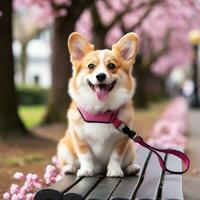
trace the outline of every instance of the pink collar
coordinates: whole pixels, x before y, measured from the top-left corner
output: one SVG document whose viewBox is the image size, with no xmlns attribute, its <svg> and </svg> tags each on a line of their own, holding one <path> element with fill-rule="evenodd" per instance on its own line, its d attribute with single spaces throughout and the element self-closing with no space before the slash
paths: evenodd
<svg viewBox="0 0 200 200">
<path fill-rule="evenodd" d="M 84 121 L 88 122 L 99 123 L 112 123 L 115 127 L 116 128 L 118 129 L 122 122 L 117 118 L 117 116 L 121 107 L 118 109 L 111 111 L 101 112 L 94 114 L 90 113 L 83 108 L 82 107 L 78 107 L 78 109 L 81 115 L 84 120 Z"/>
<path fill-rule="evenodd" d="M 156 154 L 159 160 L 160 165 L 164 171 L 166 171 L 173 174 L 180 174 L 184 173 L 188 170 L 190 163 L 190 161 L 186 154 L 180 151 L 172 149 L 166 149 L 156 148 L 151 146 L 144 142 L 142 138 L 136 134 L 135 130 L 130 130 L 129 128 L 124 122 L 117 118 L 117 116 L 120 110 L 120 108 L 116 110 L 113 111 L 101 112 L 94 114 L 90 113 L 83 108 L 82 107 L 78 107 L 78 109 L 82 117 L 86 122 L 91 123 L 109 123 L 113 124 L 116 129 L 128 136 L 128 137 Z M 176 156 L 182 160 L 186 168 L 182 171 L 173 171 L 167 168 L 165 162 L 158 152 L 169 154 Z"/>
</svg>

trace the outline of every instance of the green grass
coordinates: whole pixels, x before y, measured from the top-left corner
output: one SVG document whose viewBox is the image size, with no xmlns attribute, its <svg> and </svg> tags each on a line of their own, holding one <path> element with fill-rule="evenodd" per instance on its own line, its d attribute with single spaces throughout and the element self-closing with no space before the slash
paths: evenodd
<svg viewBox="0 0 200 200">
<path fill-rule="evenodd" d="M 20 166 L 24 165 L 28 163 L 41 162 L 39 163 L 44 162 L 45 162 L 49 160 L 47 156 L 45 154 L 37 153 L 28 153 L 30 154 L 11 156 L 2 156 L 0 159 L 0 163 L 1 165 L 14 166 Z"/>
<path fill-rule="evenodd" d="M 22 105 L 24 106 L 19 106 L 19 114 L 22 120 L 27 128 L 31 128 L 39 124 L 41 121 L 45 113 L 46 109 L 44 105 L 34 105 L 30 106 L 28 105 L 26 106 Z"/>
</svg>

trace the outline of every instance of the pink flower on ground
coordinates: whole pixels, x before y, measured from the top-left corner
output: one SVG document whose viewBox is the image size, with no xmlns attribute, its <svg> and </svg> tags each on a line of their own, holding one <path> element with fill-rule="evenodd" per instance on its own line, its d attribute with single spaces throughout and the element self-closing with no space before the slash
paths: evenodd
<svg viewBox="0 0 200 200">
<path fill-rule="evenodd" d="M 32 193 L 28 193 L 26 196 L 26 200 L 33 200 L 34 196 L 34 194 Z"/>
<path fill-rule="evenodd" d="M 16 194 L 13 194 L 11 198 L 11 200 L 19 200 Z"/>
<path fill-rule="evenodd" d="M 20 186 L 15 184 L 12 184 L 10 190 L 10 194 L 15 194 L 19 192 L 20 192 Z"/>
<path fill-rule="evenodd" d="M 5 200 L 9 200 L 11 196 L 9 192 L 7 192 L 3 194 L 3 199 Z"/>
<path fill-rule="evenodd" d="M 14 175 L 14 178 L 18 180 L 25 180 L 25 178 L 24 174 L 20 172 L 16 172 Z"/>
<path fill-rule="evenodd" d="M 152 133 L 152 137 L 148 140 L 148 143 L 154 146 L 157 146 L 167 148 L 171 148 L 179 146 L 185 148 L 187 140 L 185 136 L 186 130 L 187 132 L 186 121 L 187 104 L 186 101 L 182 98 L 175 98 L 166 109 L 164 113 L 160 119 L 158 120 L 154 126 Z"/>
</svg>

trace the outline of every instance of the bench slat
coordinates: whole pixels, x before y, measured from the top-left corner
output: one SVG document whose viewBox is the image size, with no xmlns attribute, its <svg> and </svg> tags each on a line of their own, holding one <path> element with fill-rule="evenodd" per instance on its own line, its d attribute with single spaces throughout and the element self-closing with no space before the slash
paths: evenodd
<svg viewBox="0 0 200 200">
<path fill-rule="evenodd" d="M 176 199 L 180 200 L 184 199 L 183 195 L 182 186 L 182 175 L 166 174 L 165 173 L 164 179 L 162 191 L 162 199 L 166 200 L 167 199 Z M 180 160 L 176 157 L 169 155 L 167 157 L 167 167 L 170 167 L 170 169 L 175 169 L 179 171 L 183 170 L 182 169 L 182 164 Z M 180 148 L 177 150 L 179 150 L 183 151 L 184 150 Z"/>
<path fill-rule="evenodd" d="M 137 184 L 139 184 L 139 180 L 141 177 L 142 172 L 146 166 L 145 163 L 148 157 L 150 152 L 146 149 L 139 147 L 141 148 L 137 149 L 136 156 L 136 164 L 137 164 L 141 167 L 140 171 L 139 176 L 126 177 L 122 179 L 121 180 L 121 181 L 111 196 L 111 198 L 109 199 L 116 200 L 125 199 L 127 200 L 132 199 L 134 193 L 136 188 L 137 188 Z"/>
<path fill-rule="evenodd" d="M 64 193 L 66 191 L 80 180 L 82 178 L 69 174 L 68 175 L 64 175 L 64 176 L 61 180 L 56 183 L 55 183 L 48 187 L 49 189 L 53 189 L 58 191 L 62 193 Z"/>
<path fill-rule="evenodd" d="M 86 199 L 87 200 L 96 200 L 109 199 L 110 196 L 119 183 L 120 182 L 120 178 L 104 178 L 97 186 L 89 195 Z"/>
<path fill-rule="evenodd" d="M 131 199 L 133 192 L 135 188 L 135 186 L 138 180 L 138 176 L 136 177 L 127 177 L 123 179 L 122 178 L 119 184 L 113 193 L 110 198 L 112 200 L 118 200 L 122 199 L 127 200 Z"/>
<path fill-rule="evenodd" d="M 73 175 L 65 175 L 61 180 L 56 183 L 55 183 L 48 187 L 37 192 L 37 193 L 34 198 L 34 200 L 61 200 L 62 198 L 63 193 L 66 191 L 80 180 L 80 178 Z"/>
<path fill-rule="evenodd" d="M 85 198 L 85 196 L 87 196 L 90 191 L 99 183 L 100 180 L 101 182 L 102 177 L 85 177 L 75 185 L 68 191 L 65 194 L 64 192 L 63 200 L 69 200 L 67 199 L 74 200 L 80 200 Z"/>
<path fill-rule="evenodd" d="M 161 181 L 162 175 L 163 173 L 158 160 L 156 156 L 152 152 L 151 157 L 149 161 L 145 172 L 143 181 L 137 192 L 136 197 L 138 199 L 156 199 L 157 197 L 158 192 L 159 188 L 159 185 Z M 164 155 L 166 154 L 162 154 L 162 157 L 166 156 Z"/>
</svg>

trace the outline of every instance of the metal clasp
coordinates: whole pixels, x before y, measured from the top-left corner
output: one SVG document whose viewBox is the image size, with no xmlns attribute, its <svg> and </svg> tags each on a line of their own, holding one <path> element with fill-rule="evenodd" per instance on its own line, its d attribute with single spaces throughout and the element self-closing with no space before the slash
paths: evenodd
<svg viewBox="0 0 200 200">
<path fill-rule="evenodd" d="M 119 131 L 124 133 L 123 130 L 126 126 L 127 128 L 127 126 L 123 121 L 120 126 L 117 128 Z"/>
</svg>

